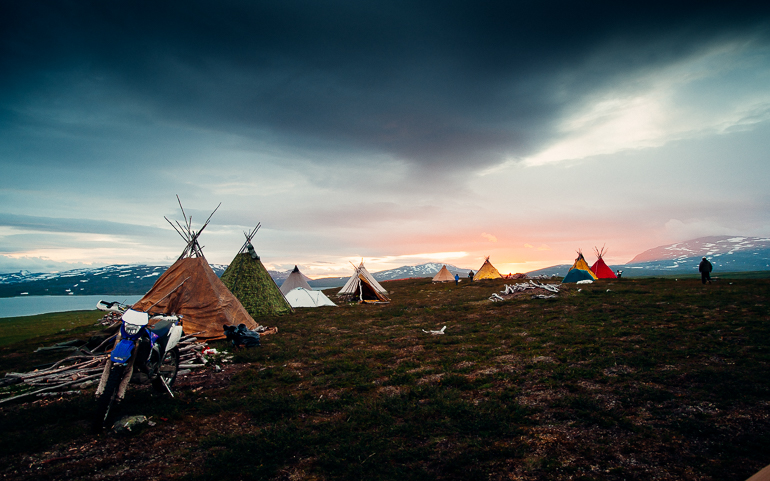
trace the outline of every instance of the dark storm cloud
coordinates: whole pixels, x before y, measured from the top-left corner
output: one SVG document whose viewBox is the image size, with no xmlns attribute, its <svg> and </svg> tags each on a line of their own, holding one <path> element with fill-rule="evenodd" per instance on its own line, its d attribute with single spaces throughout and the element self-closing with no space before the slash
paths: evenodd
<svg viewBox="0 0 770 481">
<path fill-rule="evenodd" d="M 457 167 L 470 161 L 477 166 L 499 161 L 505 155 L 524 156 L 545 141 L 561 110 L 581 96 L 612 84 L 619 76 L 672 63 L 717 43 L 743 37 L 766 43 L 769 6 L 753 3 L 697 2 L 690 3 L 648 2 L 633 7 L 622 3 L 549 2 L 236 2 L 55 1 L 3 3 L 0 19 L 0 125 L 17 124 L 19 112 L 32 103 L 49 103 L 52 107 L 83 99 L 82 108 L 90 110 L 136 107 L 142 114 L 135 121 L 142 124 L 149 118 L 254 137 L 267 136 L 297 147 L 381 153 L 425 166 Z"/>
</svg>

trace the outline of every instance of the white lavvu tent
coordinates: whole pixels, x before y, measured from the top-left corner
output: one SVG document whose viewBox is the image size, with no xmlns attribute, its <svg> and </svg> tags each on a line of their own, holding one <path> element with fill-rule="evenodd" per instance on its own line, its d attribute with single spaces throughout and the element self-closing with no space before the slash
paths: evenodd
<svg viewBox="0 0 770 481">
<path fill-rule="evenodd" d="M 448 282 L 455 281 L 455 278 L 447 268 L 444 264 L 443 266 L 436 275 L 432 279 L 433 282 Z"/>
<path fill-rule="evenodd" d="M 336 306 L 323 292 L 310 290 L 301 287 L 297 287 L 288 292 L 285 296 L 293 308 L 308 307 Z"/>
<path fill-rule="evenodd" d="M 386 296 L 387 292 L 374 278 L 366 269 L 362 261 L 360 265 L 356 267 L 354 273 L 343 287 L 338 293 L 338 297 L 358 297 L 360 302 L 390 302 L 390 299 Z"/>
<path fill-rule="evenodd" d="M 298 287 L 304 288 L 312 292 L 312 287 L 307 283 L 306 278 L 299 270 L 296 264 L 294 268 L 289 276 L 285 279 L 280 288 L 281 292 L 285 295 L 292 290 Z"/>
</svg>

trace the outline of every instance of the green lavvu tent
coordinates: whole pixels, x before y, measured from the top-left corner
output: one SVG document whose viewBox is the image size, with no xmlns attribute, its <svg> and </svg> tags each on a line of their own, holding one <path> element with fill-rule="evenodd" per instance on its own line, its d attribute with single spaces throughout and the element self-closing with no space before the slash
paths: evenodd
<svg viewBox="0 0 770 481">
<path fill-rule="evenodd" d="M 255 259 L 250 253 L 246 252 L 237 254 L 220 279 L 241 303 L 250 315 L 254 318 L 285 314 L 293 311 L 291 307 L 257 256 Z"/>
</svg>

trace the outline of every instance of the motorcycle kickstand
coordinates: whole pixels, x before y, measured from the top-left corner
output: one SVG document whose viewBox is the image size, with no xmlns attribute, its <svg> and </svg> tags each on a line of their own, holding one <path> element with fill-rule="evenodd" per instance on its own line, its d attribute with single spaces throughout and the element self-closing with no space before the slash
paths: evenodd
<svg viewBox="0 0 770 481">
<path fill-rule="evenodd" d="M 171 396 L 173 398 L 175 397 L 170 388 L 163 377 L 161 376 L 159 376 L 160 379 L 163 385 Z"/>
</svg>

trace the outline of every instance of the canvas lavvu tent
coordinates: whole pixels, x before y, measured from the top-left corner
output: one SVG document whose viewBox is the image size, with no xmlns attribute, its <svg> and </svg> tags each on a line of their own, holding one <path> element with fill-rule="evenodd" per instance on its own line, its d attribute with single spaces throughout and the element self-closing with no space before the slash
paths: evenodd
<svg viewBox="0 0 770 481">
<path fill-rule="evenodd" d="M 607 253 L 604 247 L 600 250 L 594 246 L 594 250 L 598 258 L 598 259 L 589 269 L 595 274 L 597 278 L 602 279 L 615 279 L 618 277 L 616 275 L 603 260 L 603 256 Z"/>
<path fill-rule="evenodd" d="M 481 268 L 477 271 L 473 278 L 474 281 L 490 279 L 498 279 L 503 278 L 499 272 L 490 262 L 488 257 L 486 257 L 485 261 Z"/>
<path fill-rule="evenodd" d="M 184 227 L 177 222 L 180 229 L 171 224 L 187 242 L 185 249 L 176 262 L 158 278 L 153 287 L 131 307 L 137 311 L 181 315 L 184 332 L 206 340 L 224 338 L 222 326 L 245 324 L 248 329 L 255 329 L 258 325 L 238 300 L 225 286 L 207 262 L 197 239 L 210 220 L 211 216 L 198 232 L 193 231 L 186 215 L 182 209 L 185 220 Z"/>
<path fill-rule="evenodd" d="M 567 274 L 562 281 L 562 283 L 571 283 L 583 280 L 597 280 L 597 276 L 593 273 L 585 260 L 581 250 L 578 250 L 578 256 Z"/>
<path fill-rule="evenodd" d="M 445 264 L 439 271 L 432 279 L 433 282 L 446 282 L 453 281 L 456 279 L 447 268 Z"/>
<path fill-rule="evenodd" d="M 338 293 L 338 297 L 352 298 L 356 298 L 362 303 L 390 302 L 390 299 L 386 296 L 387 292 L 374 278 L 366 269 L 362 260 L 358 267 L 354 267 L 355 271 L 344 286 Z"/>
<path fill-rule="evenodd" d="M 255 251 L 251 241 L 260 227 L 259 223 L 251 233 L 244 233 L 247 240 L 221 277 L 222 281 L 240 301 L 246 309 L 255 319 L 264 316 L 285 314 L 291 312 L 292 308 L 261 262 L 260 258 Z"/>
<path fill-rule="evenodd" d="M 297 265 L 295 265 L 294 269 L 281 285 L 280 289 L 283 294 L 286 295 L 292 290 L 298 287 L 304 288 L 308 290 L 312 290 L 312 288 L 307 282 L 305 277 L 299 270 Z"/>
</svg>

